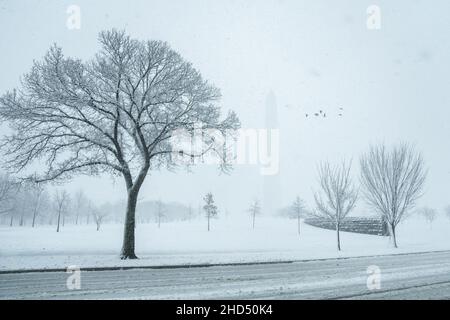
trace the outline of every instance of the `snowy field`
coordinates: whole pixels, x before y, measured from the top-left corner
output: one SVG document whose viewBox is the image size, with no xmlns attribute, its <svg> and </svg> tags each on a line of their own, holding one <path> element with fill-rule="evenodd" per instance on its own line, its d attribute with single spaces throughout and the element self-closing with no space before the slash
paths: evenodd
<svg viewBox="0 0 450 320">
<path fill-rule="evenodd" d="M 122 239 L 122 226 L 117 224 L 105 224 L 98 233 L 94 225 L 72 226 L 65 226 L 60 233 L 55 233 L 55 227 L 41 226 L 37 228 L 0 226 L 0 270 L 54 268 L 65 268 L 72 264 L 80 267 L 123 266 L 150 266 L 192 264 L 228 263 L 298 260 L 374 255 L 445 250 L 450 250 L 450 220 L 444 217 L 438 217 L 431 225 L 419 216 L 407 220 L 399 226 L 398 235 L 399 249 L 392 248 L 388 237 L 383 237 L 342 232 L 341 236 L 343 249 L 340 253 L 336 249 L 336 235 L 334 231 L 320 229 L 302 224 L 302 234 L 298 237 L 295 220 L 276 218 L 261 218 L 256 221 L 256 229 L 252 231 L 249 219 L 233 220 L 224 218 L 212 221 L 212 232 L 206 232 L 206 221 L 200 220 L 162 224 L 160 229 L 154 224 L 141 224 L 136 227 L 136 250 L 139 260 L 120 261 L 119 255 Z"/>
</svg>

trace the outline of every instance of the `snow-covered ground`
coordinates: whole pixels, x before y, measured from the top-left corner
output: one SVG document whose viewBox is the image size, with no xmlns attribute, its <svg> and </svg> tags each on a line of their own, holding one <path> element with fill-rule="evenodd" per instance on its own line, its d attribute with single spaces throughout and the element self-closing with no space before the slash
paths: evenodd
<svg viewBox="0 0 450 320">
<path fill-rule="evenodd" d="M 450 250 L 450 220 L 440 216 L 431 226 L 420 217 L 413 217 L 401 224 L 398 231 L 399 248 L 395 249 L 391 245 L 388 237 L 383 237 L 342 232 L 341 237 L 343 250 L 339 253 L 336 249 L 336 235 L 334 231 L 320 229 L 302 224 L 302 234 L 298 237 L 295 220 L 276 218 L 261 218 L 256 221 L 256 229 L 252 231 L 250 219 L 246 218 L 238 220 L 224 219 L 212 221 L 212 232 L 206 232 L 206 221 L 200 220 L 162 224 L 159 230 L 156 224 L 141 224 L 136 227 L 136 252 L 140 259 L 136 260 L 121 261 L 118 255 L 121 245 L 123 229 L 121 225 L 105 224 L 98 233 L 94 225 L 72 226 L 65 226 L 60 233 L 55 233 L 55 227 L 41 226 L 37 228 L 0 226 L 0 270 L 54 268 L 65 268 L 70 265 L 76 265 L 80 267 L 113 266 L 147 266 L 214 263 L 228 263 L 315 259 L 400 253 Z"/>
</svg>

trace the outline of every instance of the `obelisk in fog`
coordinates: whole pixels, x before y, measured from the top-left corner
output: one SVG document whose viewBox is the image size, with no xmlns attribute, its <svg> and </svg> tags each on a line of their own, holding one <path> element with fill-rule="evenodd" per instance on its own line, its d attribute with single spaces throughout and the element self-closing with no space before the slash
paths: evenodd
<svg viewBox="0 0 450 320">
<path fill-rule="evenodd" d="M 279 211 L 281 204 L 281 192 L 280 187 L 279 170 L 278 173 L 273 175 L 265 175 L 263 179 L 263 213 L 267 216 L 275 214 L 278 209 Z M 270 129 L 279 129 L 277 111 L 277 107 L 275 94 L 271 91 L 267 96 L 266 100 L 265 113 L 265 127 L 268 131 L 268 136 L 267 147 L 268 152 L 272 152 L 271 147 L 274 142 L 270 140 Z M 279 150 L 279 148 L 275 148 L 275 150 Z"/>
</svg>

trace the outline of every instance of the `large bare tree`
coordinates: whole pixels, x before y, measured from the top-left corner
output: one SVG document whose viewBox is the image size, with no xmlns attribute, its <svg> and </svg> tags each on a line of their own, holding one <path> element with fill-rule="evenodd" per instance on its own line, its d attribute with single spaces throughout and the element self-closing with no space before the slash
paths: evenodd
<svg viewBox="0 0 450 320">
<path fill-rule="evenodd" d="M 414 207 L 422 192 L 426 176 L 426 172 L 422 156 L 410 145 L 404 143 L 393 147 L 389 151 L 384 144 L 371 146 L 369 151 L 361 157 L 361 183 L 363 187 L 363 194 L 368 204 L 370 205 L 381 215 L 385 222 L 389 224 L 394 246 L 397 248 L 396 228 L 404 216 Z"/>
<path fill-rule="evenodd" d="M 335 223 L 337 238 L 337 246 L 338 250 L 341 250 L 340 232 L 340 226 L 345 218 L 355 206 L 358 196 L 358 191 L 352 181 L 350 172 L 351 170 L 351 162 L 347 164 L 344 160 L 340 165 L 331 166 L 329 162 L 321 163 L 318 170 L 320 192 L 314 194 L 317 209 L 313 214 L 319 217 L 326 219 Z"/>
<path fill-rule="evenodd" d="M 121 254 L 122 259 L 135 258 L 135 214 L 138 193 L 149 171 L 165 166 L 173 167 L 172 155 L 182 153 L 174 147 L 171 139 L 174 133 L 181 129 L 191 133 L 199 123 L 205 132 L 204 144 L 212 144 L 204 150 L 214 150 L 214 140 L 207 137 L 209 128 L 222 133 L 239 127 L 239 120 L 232 111 L 221 121 L 220 108 L 215 102 L 220 98 L 219 90 L 204 80 L 197 70 L 164 42 L 158 41 L 139 41 L 131 38 L 121 31 L 112 30 L 99 33 L 101 49 L 94 59 L 86 62 L 64 56 L 60 48 L 53 46 L 42 60 L 34 62 L 31 71 L 24 76 L 21 88 L 8 92 L 0 98 L 0 117 L 10 122 L 13 133 L 3 142 L 3 149 L 9 157 L 8 167 L 20 172 L 38 159 L 47 168 L 34 177 L 35 181 L 65 180 L 76 174 L 96 175 L 106 173 L 122 176 L 125 182 L 127 191 L 127 203 L 123 244 Z M 200 156 L 196 154 L 184 153 L 183 156 Z"/>
</svg>

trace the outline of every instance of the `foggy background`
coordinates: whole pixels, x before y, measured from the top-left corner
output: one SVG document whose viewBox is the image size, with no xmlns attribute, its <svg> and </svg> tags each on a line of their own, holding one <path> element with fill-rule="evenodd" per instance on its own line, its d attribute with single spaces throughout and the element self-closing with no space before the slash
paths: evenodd
<svg viewBox="0 0 450 320">
<path fill-rule="evenodd" d="M 115 1 L 0 1 L 0 93 L 18 86 L 21 75 L 30 70 L 33 59 L 40 59 L 55 41 L 66 55 L 89 60 L 98 50 L 97 34 L 102 30 L 114 28 L 123 29 L 131 36 L 142 40 L 153 39 L 166 41 L 197 68 L 205 78 L 221 89 L 223 110 L 232 109 L 236 111 L 244 128 L 264 128 L 266 124 L 266 98 L 272 91 L 276 98 L 278 124 L 281 138 L 279 176 L 281 205 L 289 205 L 298 194 L 312 206 L 312 189 L 317 187 L 316 166 L 318 161 L 328 159 L 334 161 L 353 158 L 353 168 L 356 180 L 359 175 L 359 155 L 367 149 L 370 143 L 385 142 L 389 144 L 404 141 L 413 143 L 423 155 L 429 171 L 424 196 L 419 203 L 440 209 L 447 204 L 450 184 L 450 153 L 446 144 L 450 131 L 449 87 L 450 61 L 450 1 L 324 1 L 199 1 L 132 1 L 128 3 Z M 174 173 L 165 171 L 151 172 L 140 193 L 140 200 L 177 201 L 196 208 L 207 191 L 213 192 L 222 215 L 226 209 L 232 214 L 243 214 L 255 197 L 263 198 L 263 179 L 257 166 L 237 165 L 230 175 L 219 174 L 215 166 L 197 166 L 190 174 L 181 169 Z M 116 201 L 125 197 L 123 178 L 80 176 L 66 185 L 71 193 L 82 188 L 89 197 L 99 202 Z M 374 3 L 381 8 L 381 30 L 368 30 L 366 8 Z M 66 26 L 68 5 L 78 5 L 81 10 L 81 30 L 69 30 Z M 327 112 L 327 118 L 305 118 L 305 114 L 319 111 Z M 353 214 L 360 215 L 366 210 L 360 199 Z M 1 126 L 0 134 L 7 132 L 7 127 Z M 339 118 L 340 107 L 345 108 Z"/>
</svg>

